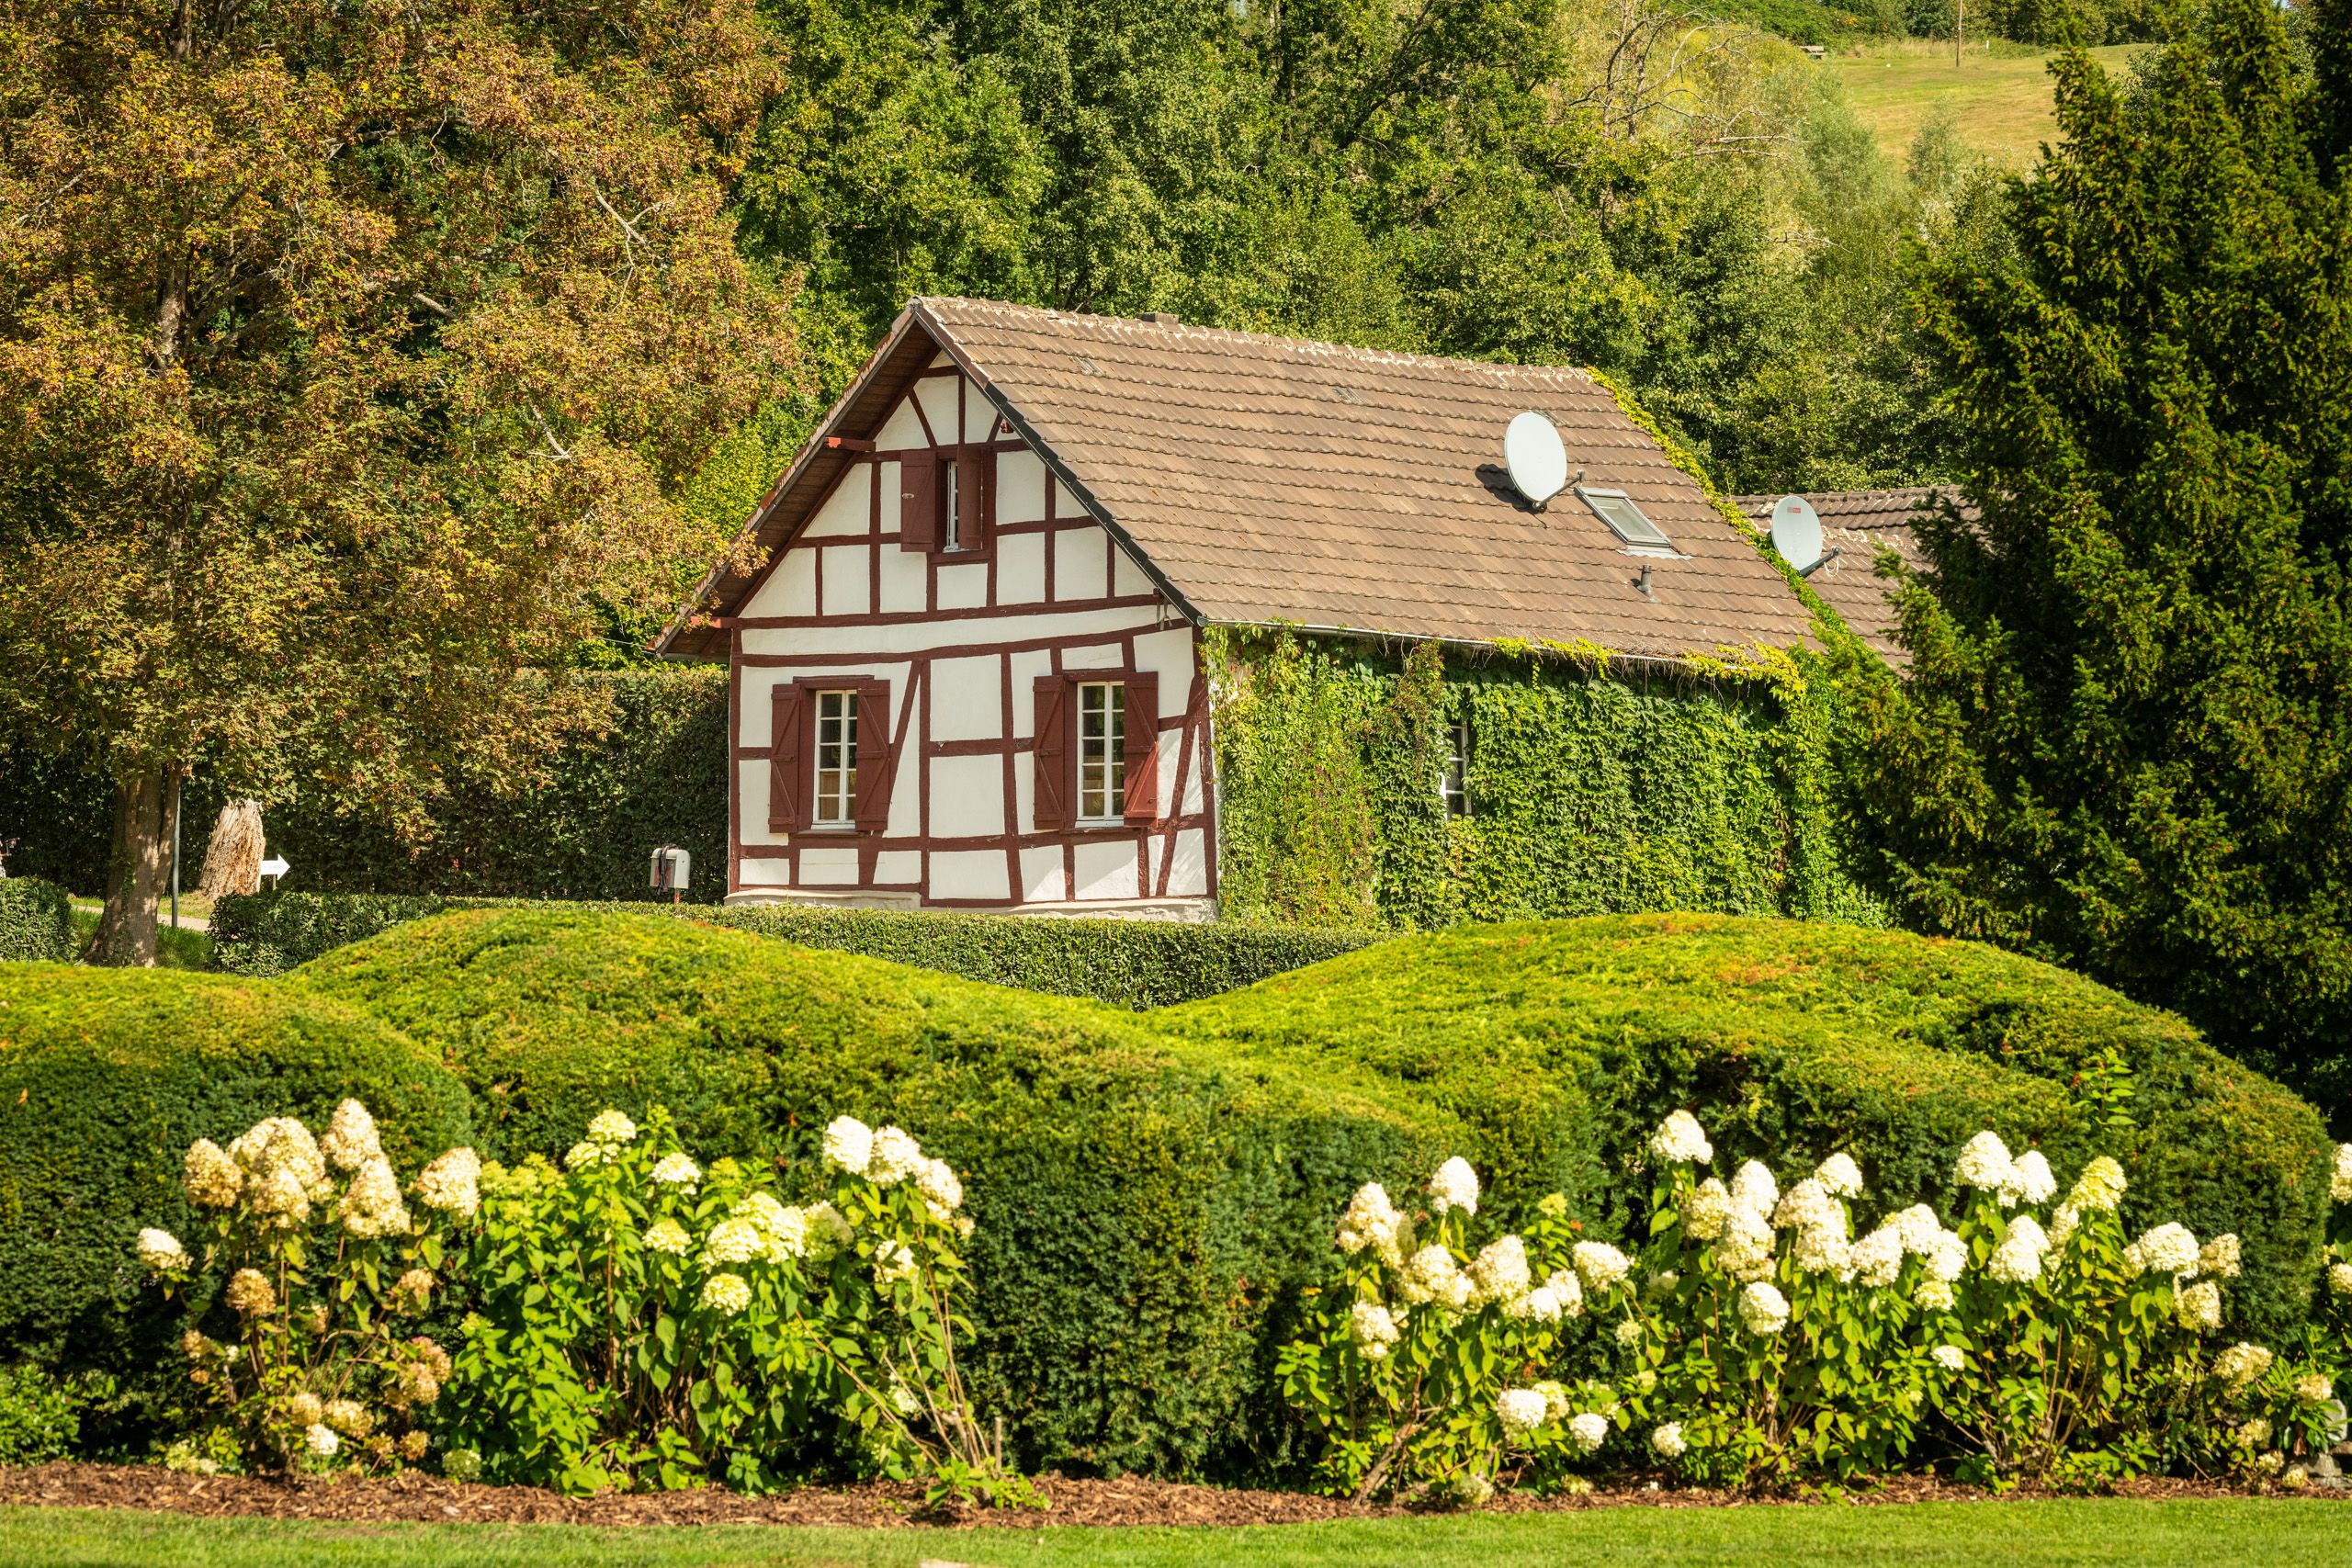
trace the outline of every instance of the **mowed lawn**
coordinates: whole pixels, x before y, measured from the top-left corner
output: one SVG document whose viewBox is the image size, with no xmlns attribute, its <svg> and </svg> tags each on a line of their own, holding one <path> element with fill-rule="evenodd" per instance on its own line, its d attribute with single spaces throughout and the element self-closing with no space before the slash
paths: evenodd
<svg viewBox="0 0 2352 1568">
<path fill-rule="evenodd" d="M 1920 128 L 1939 105 L 1949 104 L 1958 118 L 1963 139 L 1978 151 L 2008 166 L 2022 169 L 2038 158 L 2040 145 L 2054 136 L 2053 84 L 2048 67 L 2053 53 L 2001 42 L 1970 46 L 1956 68 L 1951 44 L 1914 39 L 1892 42 L 1831 57 L 1826 66 L 1838 73 L 1851 106 L 1891 156 L 1905 157 Z M 2120 73 L 2143 45 L 2120 45 L 2091 50 L 2089 54 L 2111 73 Z"/>
<path fill-rule="evenodd" d="M 0 1565 L 51 1568 L 913 1568 L 925 1562 L 1004 1568 L 1082 1564 L 1105 1568 L 1552 1568 L 1624 1564 L 1648 1568 L 1815 1568 L 1890 1564 L 2070 1568 L 2074 1565 L 2167 1564 L 2211 1568 L 2341 1563 L 2352 1551 L 2352 1502 L 2311 1499 L 2160 1502 L 2101 1500 L 1681 1509 L 1623 1507 L 1534 1516 L 1475 1516 L 1244 1529 L 992 1529 L 967 1531 L 830 1529 L 739 1526 L 626 1528 L 300 1524 L 95 1510 L 0 1508 Z"/>
</svg>

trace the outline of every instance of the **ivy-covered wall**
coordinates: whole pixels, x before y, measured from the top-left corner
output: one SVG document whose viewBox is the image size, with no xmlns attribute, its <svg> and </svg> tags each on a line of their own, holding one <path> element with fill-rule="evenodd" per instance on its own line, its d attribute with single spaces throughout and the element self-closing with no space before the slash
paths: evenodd
<svg viewBox="0 0 2352 1568">
<path fill-rule="evenodd" d="M 1464 921 L 1677 908 L 1883 922 L 1879 906 L 1852 881 L 1826 776 L 1826 741 L 1837 697 L 1815 660 L 1803 653 L 1749 671 L 1627 666 L 1547 649 L 1499 649 L 1483 658 L 1422 644 L 1401 655 L 1300 634 L 1216 634 L 1209 639 L 1221 791 L 1221 897 L 1227 919 L 1430 929 Z M 1468 814 L 1450 817 L 1438 788 L 1455 720 L 1469 725 Z"/>
</svg>

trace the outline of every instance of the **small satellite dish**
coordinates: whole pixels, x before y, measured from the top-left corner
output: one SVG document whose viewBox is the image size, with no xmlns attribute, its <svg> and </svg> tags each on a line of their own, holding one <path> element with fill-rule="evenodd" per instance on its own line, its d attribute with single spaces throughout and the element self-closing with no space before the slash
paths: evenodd
<svg viewBox="0 0 2352 1568">
<path fill-rule="evenodd" d="M 1544 414 L 1531 411 L 1515 415 L 1507 428 L 1504 444 L 1507 470 L 1515 488 L 1539 509 L 1566 486 L 1567 458 L 1562 440 L 1555 424 Z"/>
<path fill-rule="evenodd" d="M 1770 531 L 1771 544 L 1783 559 L 1800 572 L 1805 572 L 1822 560 L 1823 533 L 1820 520 L 1813 505 L 1801 495 L 1784 495 L 1773 504 Z"/>
</svg>

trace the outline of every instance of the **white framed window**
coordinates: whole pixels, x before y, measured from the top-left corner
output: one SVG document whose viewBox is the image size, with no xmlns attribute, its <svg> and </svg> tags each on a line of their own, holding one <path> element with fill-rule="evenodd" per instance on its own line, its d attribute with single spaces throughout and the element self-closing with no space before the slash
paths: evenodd
<svg viewBox="0 0 2352 1568">
<path fill-rule="evenodd" d="M 959 514 L 961 463 L 951 457 L 941 464 L 941 482 L 940 489 L 942 510 L 939 536 L 943 552 L 959 552 L 971 547 L 961 537 Z"/>
<path fill-rule="evenodd" d="M 1079 816 L 1080 822 L 1100 823 L 1124 819 L 1125 789 L 1125 686 L 1118 682 L 1082 682 L 1079 688 L 1080 742 L 1079 747 Z"/>
<path fill-rule="evenodd" d="M 853 690 L 826 690 L 816 693 L 815 752 L 816 775 L 812 820 L 819 825 L 850 826 L 854 819 L 856 794 L 858 694 Z"/>
<path fill-rule="evenodd" d="M 1471 746 L 1469 726 L 1466 720 L 1454 720 L 1447 726 L 1448 753 L 1439 781 L 1439 792 L 1448 817 L 1464 817 L 1470 814 L 1470 802 L 1466 787 L 1466 779 Z"/>
</svg>

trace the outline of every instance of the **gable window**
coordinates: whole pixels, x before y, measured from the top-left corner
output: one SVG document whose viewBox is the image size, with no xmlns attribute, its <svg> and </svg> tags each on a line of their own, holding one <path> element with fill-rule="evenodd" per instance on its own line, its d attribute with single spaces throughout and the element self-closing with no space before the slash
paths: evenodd
<svg viewBox="0 0 2352 1568">
<path fill-rule="evenodd" d="M 1439 792 L 1448 817 L 1465 817 L 1471 813 L 1466 784 L 1471 747 L 1469 724 L 1465 719 L 1451 722 L 1447 728 L 1449 750 L 1439 782 Z"/>
<path fill-rule="evenodd" d="M 1080 819 L 1083 822 L 1104 822 L 1122 818 L 1125 807 L 1125 693 L 1124 683 L 1087 682 L 1079 686 L 1080 746 L 1079 763 Z"/>
<path fill-rule="evenodd" d="M 857 763 L 858 694 L 852 690 L 825 690 L 816 693 L 816 773 L 813 818 L 814 823 L 847 826 L 853 821 L 857 795 Z"/>
<path fill-rule="evenodd" d="M 965 517 L 959 504 L 963 462 L 950 461 L 941 466 L 941 547 L 944 552 L 960 552 L 971 547 L 977 542 L 965 537 L 971 521 Z"/>
</svg>

